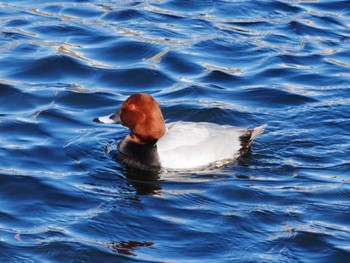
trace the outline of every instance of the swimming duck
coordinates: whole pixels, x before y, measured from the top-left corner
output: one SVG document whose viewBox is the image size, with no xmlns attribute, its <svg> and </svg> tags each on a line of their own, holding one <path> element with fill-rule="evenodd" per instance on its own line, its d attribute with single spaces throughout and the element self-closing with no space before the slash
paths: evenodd
<svg viewBox="0 0 350 263">
<path fill-rule="evenodd" d="M 117 112 L 111 115 L 94 119 L 96 122 L 107 123 L 119 123 L 129 128 L 131 132 L 119 142 L 118 149 L 120 153 L 119 158 L 123 163 L 129 166 L 146 170 L 175 169 L 175 170 L 194 169 L 212 164 L 218 162 L 237 159 L 248 151 L 254 139 L 264 131 L 265 125 L 250 129 L 204 122 L 186 122 L 182 121 L 170 123 L 166 125 L 159 105 L 151 95 L 143 93 L 137 93 L 132 95 L 125 101 Z"/>
</svg>

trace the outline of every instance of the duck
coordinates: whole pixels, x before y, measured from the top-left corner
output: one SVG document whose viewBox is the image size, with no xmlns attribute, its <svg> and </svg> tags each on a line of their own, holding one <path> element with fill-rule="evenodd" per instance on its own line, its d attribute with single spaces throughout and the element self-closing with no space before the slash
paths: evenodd
<svg viewBox="0 0 350 263">
<path fill-rule="evenodd" d="M 117 123 L 129 128 L 130 132 L 119 142 L 117 147 L 119 152 L 117 159 L 129 167 L 137 168 L 142 170 L 159 171 L 163 169 L 170 170 L 190 170 L 197 169 L 219 163 L 226 163 L 238 159 L 249 151 L 255 138 L 264 132 L 266 125 L 262 125 L 252 129 L 227 125 L 219 125 L 214 123 L 204 122 L 197 122 L 179 121 L 166 124 L 160 107 L 158 103 L 151 95 L 144 93 L 135 93 L 128 97 L 122 104 L 118 111 L 110 115 L 93 119 L 95 122 L 108 124 Z"/>
</svg>

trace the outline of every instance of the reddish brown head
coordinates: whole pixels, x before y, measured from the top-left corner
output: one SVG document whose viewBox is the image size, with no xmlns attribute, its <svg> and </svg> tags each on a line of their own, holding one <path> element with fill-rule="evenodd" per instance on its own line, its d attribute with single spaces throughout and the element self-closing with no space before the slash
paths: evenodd
<svg viewBox="0 0 350 263">
<path fill-rule="evenodd" d="M 127 127 L 131 130 L 130 136 L 133 141 L 140 143 L 145 143 L 153 141 L 158 139 L 162 137 L 166 130 L 165 124 L 161 110 L 156 100 L 151 96 L 147 94 L 143 93 L 137 93 L 130 96 L 122 105 L 118 113 L 122 124 Z"/>
</svg>

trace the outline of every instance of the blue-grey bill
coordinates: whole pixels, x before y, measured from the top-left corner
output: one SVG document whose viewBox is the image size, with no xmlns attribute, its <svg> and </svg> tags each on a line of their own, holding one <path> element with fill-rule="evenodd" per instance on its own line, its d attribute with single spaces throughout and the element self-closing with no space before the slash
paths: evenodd
<svg viewBox="0 0 350 263">
<path fill-rule="evenodd" d="M 121 121 L 120 117 L 118 113 L 114 113 L 111 115 L 105 116 L 97 118 L 94 119 L 94 121 L 99 123 L 110 124 L 121 123 Z"/>
</svg>

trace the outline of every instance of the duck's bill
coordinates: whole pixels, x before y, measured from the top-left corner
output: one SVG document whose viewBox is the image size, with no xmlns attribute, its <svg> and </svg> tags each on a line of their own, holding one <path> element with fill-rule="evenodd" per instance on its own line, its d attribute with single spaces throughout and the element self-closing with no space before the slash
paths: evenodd
<svg viewBox="0 0 350 263">
<path fill-rule="evenodd" d="M 112 124 L 121 123 L 121 121 L 120 117 L 118 113 L 114 113 L 111 115 L 105 116 L 97 118 L 96 117 L 93 121 L 95 122 L 107 124 Z"/>
</svg>

